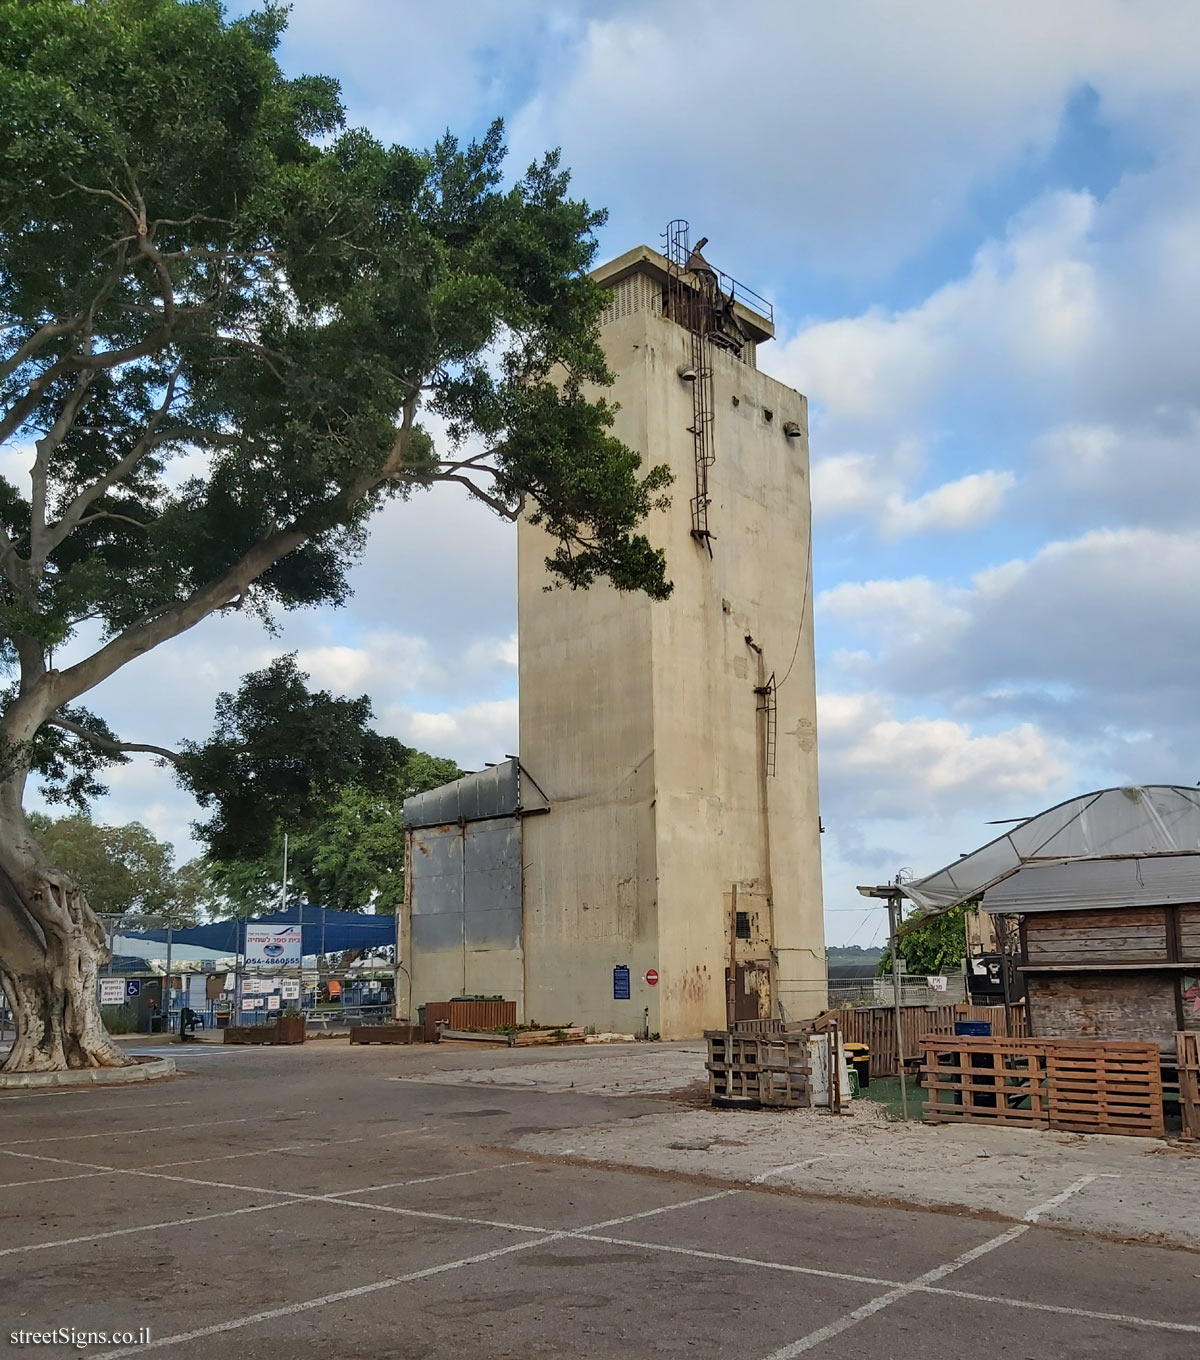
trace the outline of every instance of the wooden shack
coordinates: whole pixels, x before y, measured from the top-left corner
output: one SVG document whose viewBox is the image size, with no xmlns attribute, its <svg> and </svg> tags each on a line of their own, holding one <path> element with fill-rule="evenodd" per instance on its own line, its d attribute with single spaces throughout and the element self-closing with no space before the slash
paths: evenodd
<svg viewBox="0 0 1200 1360">
<path fill-rule="evenodd" d="M 1200 853 L 1113 856 L 1113 857 L 1028 864 L 985 892 L 984 909 L 994 915 L 1011 915 L 1019 919 L 1020 969 L 1025 981 L 1030 1035 L 1039 1038 L 1086 1038 L 1153 1041 L 1170 1058 L 1176 1051 L 1176 1032 L 1200 1031 Z"/>
</svg>

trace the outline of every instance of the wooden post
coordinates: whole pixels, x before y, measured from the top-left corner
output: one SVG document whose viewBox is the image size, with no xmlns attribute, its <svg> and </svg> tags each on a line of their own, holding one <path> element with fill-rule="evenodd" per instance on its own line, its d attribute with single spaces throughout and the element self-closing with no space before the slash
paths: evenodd
<svg viewBox="0 0 1200 1360">
<path fill-rule="evenodd" d="M 841 1096 L 840 1087 L 842 1075 L 840 1057 L 841 1046 L 840 1041 L 840 1028 L 837 1020 L 832 1020 L 828 1028 L 830 1097 L 830 1114 L 841 1115 Z"/>
<path fill-rule="evenodd" d="M 899 890 L 888 895 L 889 928 L 894 990 L 894 1009 L 897 1049 L 897 1062 L 899 1075 L 902 1111 L 902 1118 L 908 1120 L 908 1108 L 904 1062 L 905 1057 L 902 1027 L 901 1004 L 901 987 L 897 943 Z"/>
</svg>

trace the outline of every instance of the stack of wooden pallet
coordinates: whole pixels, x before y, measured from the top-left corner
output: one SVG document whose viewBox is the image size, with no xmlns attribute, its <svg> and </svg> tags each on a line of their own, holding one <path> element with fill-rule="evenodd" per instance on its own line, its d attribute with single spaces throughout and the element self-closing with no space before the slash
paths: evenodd
<svg viewBox="0 0 1200 1360">
<path fill-rule="evenodd" d="M 771 1107 L 807 1107 L 811 1102 L 810 1036 L 806 1028 L 785 1026 L 782 1021 L 738 1022 L 733 1031 L 706 1031 L 710 1100 L 719 1104 L 759 1105 Z"/>
</svg>

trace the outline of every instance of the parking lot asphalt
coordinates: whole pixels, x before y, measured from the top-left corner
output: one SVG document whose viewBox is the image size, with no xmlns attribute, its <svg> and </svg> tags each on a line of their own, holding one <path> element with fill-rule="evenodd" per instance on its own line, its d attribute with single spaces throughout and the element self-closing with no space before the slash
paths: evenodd
<svg viewBox="0 0 1200 1360">
<path fill-rule="evenodd" d="M 289 1357 L 302 1354 L 364 1357 L 731 1356 L 778 1360 L 804 1354 L 833 1358 L 912 1356 L 1194 1357 L 1200 1350 L 1200 1254 L 1102 1241 L 1038 1225 L 1053 1198 L 1088 1194 L 1087 1184 L 1066 1184 L 1011 1222 L 799 1196 L 764 1187 L 733 1187 L 672 1174 L 542 1159 L 513 1148 L 525 1134 L 660 1117 L 670 1106 L 655 1097 L 454 1085 L 445 1072 L 497 1063 L 496 1052 L 353 1048 L 332 1041 L 295 1048 L 175 1048 L 180 1077 L 144 1086 L 0 1095 L 0 1335 L 7 1339 L 64 1329 L 70 1340 L 35 1346 L 43 1354 Z M 548 1054 L 513 1052 L 504 1063 L 546 1062 Z M 438 1073 L 437 1083 L 393 1078 Z"/>
</svg>

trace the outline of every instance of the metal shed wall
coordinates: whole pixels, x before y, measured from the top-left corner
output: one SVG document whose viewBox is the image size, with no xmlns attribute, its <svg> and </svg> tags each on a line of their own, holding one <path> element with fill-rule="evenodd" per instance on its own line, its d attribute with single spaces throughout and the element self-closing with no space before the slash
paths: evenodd
<svg viewBox="0 0 1200 1360">
<path fill-rule="evenodd" d="M 408 871 L 409 933 L 407 962 L 413 976 L 413 1006 L 466 994 L 500 995 L 523 1006 L 522 901 L 522 834 L 517 808 L 518 778 L 516 761 L 510 761 L 409 800 L 405 804 Z"/>
</svg>

